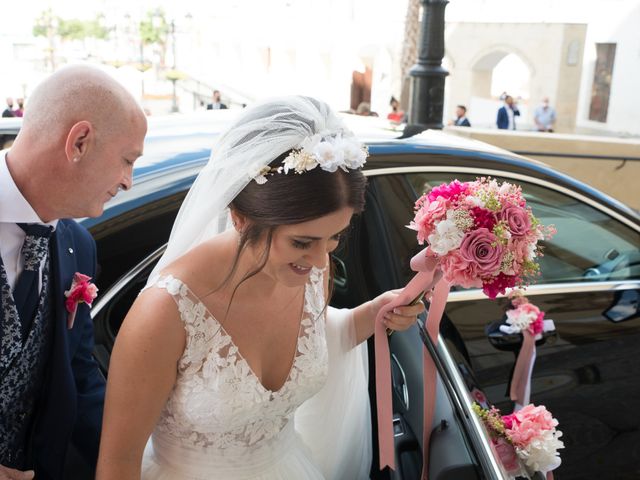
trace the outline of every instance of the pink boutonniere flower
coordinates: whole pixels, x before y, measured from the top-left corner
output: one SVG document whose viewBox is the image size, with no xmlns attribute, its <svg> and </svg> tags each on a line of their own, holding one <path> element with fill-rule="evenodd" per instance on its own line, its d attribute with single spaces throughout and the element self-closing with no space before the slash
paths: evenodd
<svg viewBox="0 0 640 480">
<path fill-rule="evenodd" d="M 96 298 L 98 290 L 96 286 L 90 281 L 92 277 L 76 272 L 73 279 L 70 289 L 64 292 L 66 298 L 65 305 L 66 308 L 69 313 L 67 325 L 70 330 L 73 326 L 78 305 L 79 304 L 85 302 L 90 308 L 95 297 Z"/>
</svg>

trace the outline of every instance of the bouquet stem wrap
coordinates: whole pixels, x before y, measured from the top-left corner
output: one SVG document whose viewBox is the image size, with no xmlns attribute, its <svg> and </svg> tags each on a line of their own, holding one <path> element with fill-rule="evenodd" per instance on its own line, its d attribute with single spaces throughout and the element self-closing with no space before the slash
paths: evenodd
<svg viewBox="0 0 640 480">
<path fill-rule="evenodd" d="M 396 307 L 409 304 L 423 292 L 434 290 L 425 326 L 426 332 L 434 343 L 437 343 L 440 322 L 443 314 L 450 287 L 449 283 L 442 279 L 442 272 L 438 269 L 439 262 L 434 256 L 428 256 L 425 249 L 411 259 L 411 269 L 418 272 L 394 300 L 384 305 L 377 314 L 375 325 L 376 396 L 377 402 L 378 435 L 380 459 L 380 469 L 388 467 L 395 470 L 395 454 L 392 418 L 391 374 L 389 344 L 383 320 L 385 314 Z M 423 432 L 423 479 L 427 479 L 429 442 L 435 403 L 436 366 L 427 349 L 423 346 L 424 427 Z"/>
</svg>

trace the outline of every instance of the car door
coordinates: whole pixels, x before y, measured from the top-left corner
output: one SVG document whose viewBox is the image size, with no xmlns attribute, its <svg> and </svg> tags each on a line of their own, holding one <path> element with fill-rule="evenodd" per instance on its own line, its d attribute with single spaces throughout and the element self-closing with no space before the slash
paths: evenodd
<svg viewBox="0 0 640 480">
<path fill-rule="evenodd" d="M 544 257 L 540 258 L 541 273 L 536 285 L 529 287 L 527 296 L 555 322 L 557 333 L 539 343 L 533 376 L 531 402 L 545 404 L 559 421 L 566 449 L 562 451 L 563 464 L 556 472 L 556 479 L 621 478 L 639 478 L 640 452 L 640 417 L 637 407 L 640 403 L 640 370 L 635 360 L 640 342 L 640 319 L 638 303 L 640 292 L 640 237 L 637 226 L 585 197 L 545 181 L 519 174 L 465 168 L 425 167 L 422 172 L 414 167 L 410 172 L 394 169 L 379 172 L 375 182 L 379 194 L 376 201 L 384 206 L 380 208 L 390 249 L 385 253 L 400 262 L 395 273 L 386 276 L 386 282 L 398 287 L 412 275 L 406 267 L 407 259 L 418 250 L 414 233 L 405 228 L 412 217 L 413 200 L 430 187 L 456 178 L 463 181 L 490 174 L 520 184 L 529 204 L 543 224 L 556 224 L 559 233 L 545 244 Z M 507 307 L 507 299 L 489 300 L 478 290 L 453 290 L 449 298 L 441 333 L 454 355 L 470 389 L 480 388 L 491 402 L 506 412 L 512 408 L 507 389 L 519 343 L 491 342 L 486 333 L 501 320 Z"/>
</svg>

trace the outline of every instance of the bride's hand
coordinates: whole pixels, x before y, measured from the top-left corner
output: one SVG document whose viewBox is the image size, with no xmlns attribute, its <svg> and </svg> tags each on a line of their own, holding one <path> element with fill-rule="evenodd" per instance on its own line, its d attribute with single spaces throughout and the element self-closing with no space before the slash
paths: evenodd
<svg viewBox="0 0 640 480">
<path fill-rule="evenodd" d="M 417 316 L 423 313 L 425 309 L 423 302 L 419 301 L 416 305 L 408 305 L 396 307 L 385 315 L 384 324 L 388 329 L 392 330 L 403 331 L 407 329 L 416 322 Z M 392 301 L 400 294 L 401 290 L 398 289 L 385 292 L 374 299 L 370 303 L 370 311 L 373 316 L 374 321 L 380 309 L 386 304 Z"/>
</svg>

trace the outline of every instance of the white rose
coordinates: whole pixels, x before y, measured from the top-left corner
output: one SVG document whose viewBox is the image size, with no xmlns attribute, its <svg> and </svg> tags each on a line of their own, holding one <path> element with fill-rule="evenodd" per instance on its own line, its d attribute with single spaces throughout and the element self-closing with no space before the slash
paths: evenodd
<svg viewBox="0 0 640 480">
<path fill-rule="evenodd" d="M 527 260 L 532 261 L 536 258 L 537 255 L 536 250 L 536 243 L 532 243 L 528 245 L 527 250 Z"/>
<path fill-rule="evenodd" d="M 313 154 L 324 171 L 335 172 L 337 168 L 344 164 L 344 152 L 329 142 L 323 141 L 316 145 L 313 151 Z"/>
<path fill-rule="evenodd" d="M 452 220 L 448 219 L 438 222 L 436 225 L 435 231 L 430 235 L 428 237 L 429 246 L 433 252 L 439 255 L 444 255 L 454 249 L 459 247 L 464 237 L 464 232 L 459 229 Z"/>
<path fill-rule="evenodd" d="M 366 160 L 366 154 L 363 150 L 358 142 L 354 139 L 342 139 L 337 142 L 336 147 L 337 149 L 342 150 L 344 157 L 344 167 L 351 169 L 357 169 L 362 167 Z"/>
</svg>

